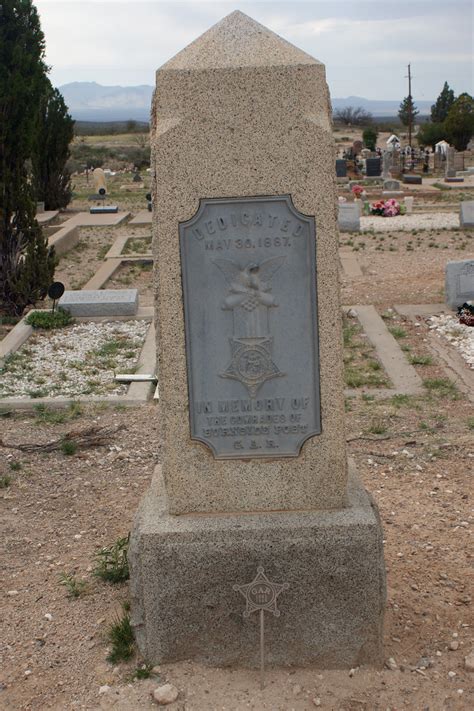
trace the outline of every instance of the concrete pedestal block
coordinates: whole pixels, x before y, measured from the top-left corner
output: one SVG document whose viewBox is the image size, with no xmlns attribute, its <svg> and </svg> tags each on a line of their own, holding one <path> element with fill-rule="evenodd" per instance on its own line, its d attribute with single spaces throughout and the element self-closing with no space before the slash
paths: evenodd
<svg viewBox="0 0 474 711">
<path fill-rule="evenodd" d="M 353 466 L 349 466 L 348 507 L 339 510 L 262 513 L 241 515 L 225 514 L 171 516 L 167 513 L 163 482 L 159 471 L 138 512 L 130 543 L 129 559 L 131 568 L 132 622 L 139 648 L 144 658 L 154 664 L 189 659 L 212 665 L 259 667 L 259 641 L 258 612 L 244 619 L 245 600 L 233 585 L 251 583 L 261 565 L 272 582 L 290 584 L 278 598 L 280 618 L 265 612 L 267 661 L 269 665 L 296 666 L 313 665 L 323 668 L 348 668 L 363 664 L 380 664 L 382 660 L 382 625 L 386 593 L 381 524 L 376 507 L 360 484 Z"/>
</svg>

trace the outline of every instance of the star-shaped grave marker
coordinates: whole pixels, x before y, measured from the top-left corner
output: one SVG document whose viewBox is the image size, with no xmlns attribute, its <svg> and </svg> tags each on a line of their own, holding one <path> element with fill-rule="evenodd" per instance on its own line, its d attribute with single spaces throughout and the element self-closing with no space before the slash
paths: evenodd
<svg viewBox="0 0 474 711">
<path fill-rule="evenodd" d="M 264 689 L 264 612 L 269 610 L 275 617 L 280 617 L 280 611 L 277 607 L 277 599 L 283 590 L 289 589 L 289 583 L 275 583 L 270 581 L 265 574 L 262 566 L 257 567 L 257 575 L 251 583 L 242 585 L 234 585 L 233 589 L 243 595 L 246 601 L 246 607 L 243 613 L 243 617 L 249 617 L 254 611 L 260 611 L 260 649 L 261 689 Z"/>
</svg>

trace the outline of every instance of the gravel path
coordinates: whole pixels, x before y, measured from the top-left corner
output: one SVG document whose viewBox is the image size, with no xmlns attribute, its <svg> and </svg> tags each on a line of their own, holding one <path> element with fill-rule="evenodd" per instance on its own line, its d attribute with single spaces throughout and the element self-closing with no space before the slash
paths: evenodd
<svg viewBox="0 0 474 711">
<path fill-rule="evenodd" d="M 434 316 L 429 319 L 429 325 L 430 329 L 435 331 L 438 335 L 443 337 L 449 341 L 458 351 L 471 369 L 474 369 L 474 327 L 467 326 L 459 323 L 457 318 L 446 314 L 442 314 L 438 316 Z"/>
<path fill-rule="evenodd" d="M 433 229 L 460 228 L 459 215 L 451 213 L 434 213 L 432 214 L 423 214 L 401 215 L 395 217 L 365 216 L 361 216 L 361 231 L 382 231 L 386 232 L 401 231 L 409 231 L 413 229 L 424 230 Z"/>
<path fill-rule="evenodd" d="M 83 323 L 57 331 L 32 335 L 22 347 L 8 358 L 0 372 L 0 398 L 11 397 L 53 397 L 87 395 L 119 395 L 127 391 L 127 385 L 114 383 L 114 372 L 130 372 L 137 361 L 149 324 L 143 320 L 120 322 Z"/>
</svg>

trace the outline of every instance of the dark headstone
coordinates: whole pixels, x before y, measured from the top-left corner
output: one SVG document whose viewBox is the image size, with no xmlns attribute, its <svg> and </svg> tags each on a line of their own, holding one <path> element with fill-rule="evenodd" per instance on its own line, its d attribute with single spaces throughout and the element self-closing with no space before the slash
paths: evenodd
<svg viewBox="0 0 474 711">
<path fill-rule="evenodd" d="M 405 174 L 402 176 L 402 180 L 404 184 L 422 184 L 422 177 L 418 175 L 409 175 Z"/>
<path fill-rule="evenodd" d="M 138 172 L 134 174 L 133 178 L 133 182 L 139 183 L 143 182 L 141 175 Z"/>
<path fill-rule="evenodd" d="M 444 182 L 449 183 L 460 183 L 464 182 L 464 178 L 460 177 L 446 177 L 444 180 Z"/>
<path fill-rule="evenodd" d="M 377 157 L 378 158 L 366 158 L 366 177 L 379 177 L 381 174 L 381 159 Z"/>
<path fill-rule="evenodd" d="M 336 176 L 339 177 L 346 177 L 347 173 L 347 164 L 345 159 L 337 159 L 336 162 Z"/>
</svg>

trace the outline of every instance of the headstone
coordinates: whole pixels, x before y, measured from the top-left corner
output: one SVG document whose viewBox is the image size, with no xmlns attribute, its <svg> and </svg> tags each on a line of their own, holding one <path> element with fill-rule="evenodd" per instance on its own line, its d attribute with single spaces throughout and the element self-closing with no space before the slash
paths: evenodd
<svg viewBox="0 0 474 711">
<path fill-rule="evenodd" d="M 347 163 L 345 159 L 336 159 L 336 176 L 339 177 L 346 177 L 347 175 Z"/>
<path fill-rule="evenodd" d="M 399 191 L 400 189 L 400 182 L 397 180 L 390 179 L 388 180 L 384 180 L 383 187 L 384 190 L 391 191 Z"/>
<path fill-rule="evenodd" d="M 132 622 L 140 651 L 152 664 L 187 658 L 209 664 L 259 666 L 259 637 L 254 618 L 242 615 L 240 587 L 262 567 L 270 580 L 289 582 L 279 602 L 280 617 L 267 616 L 264 640 L 273 664 L 348 666 L 380 661 L 384 587 L 383 545 L 380 525 L 370 501 L 350 468 L 349 485 L 345 443 L 337 239 L 333 186 L 334 149 L 325 66 L 237 10 L 216 25 L 159 69 L 152 116 L 152 166 L 154 174 L 154 204 L 160 219 L 154 222 L 157 346 L 162 432 L 162 466 L 137 515 L 130 542 Z"/>
<path fill-rule="evenodd" d="M 366 177 L 377 177 L 381 175 L 381 159 L 377 157 L 378 158 L 366 158 Z"/>
<path fill-rule="evenodd" d="M 138 183 L 142 183 L 143 181 L 142 177 L 141 176 L 137 171 L 133 176 L 133 182 Z"/>
<path fill-rule="evenodd" d="M 409 215 L 413 213 L 414 196 L 406 196 L 404 199 L 404 204 L 406 208 L 406 214 Z"/>
<path fill-rule="evenodd" d="M 66 290 L 58 302 L 58 306 L 70 312 L 71 316 L 78 317 L 113 316 L 121 316 L 136 315 L 138 308 L 139 298 L 137 289 L 127 289 L 123 290 L 107 289 L 99 290 L 90 290 L 70 291 Z"/>
<path fill-rule="evenodd" d="M 446 264 L 445 281 L 446 302 L 450 309 L 455 310 L 465 302 L 474 300 L 474 260 L 465 260 L 461 261 L 451 261 Z"/>
<path fill-rule="evenodd" d="M 464 178 L 463 177 L 459 177 L 455 176 L 457 177 L 445 177 L 444 182 L 449 183 L 462 183 L 464 182 Z"/>
<path fill-rule="evenodd" d="M 474 229 L 474 200 L 470 200 L 468 201 L 462 201 L 460 204 L 460 225 L 462 229 Z"/>
<path fill-rule="evenodd" d="M 453 165 L 454 169 L 457 173 L 459 171 L 464 171 L 464 167 L 465 163 L 464 158 L 464 152 L 462 151 L 455 151 L 454 156 Z"/>
<path fill-rule="evenodd" d="M 104 170 L 101 168 L 96 168 L 93 172 L 94 187 L 97 195 L 105 196 L 107 192 L 105 176 Z"/>
<path fill-rule="evenodd" d="M 389 179 L 390 175 L 390 168 L 392 160 L 391 151 L 384 151 L 382 158 L 382 176 L 384 180 Z"/>
<path fill-rule="evenodd" d="M 360 154 L 363 149 L 363 142 L 359 140 L 355 140 L 353 143 L 352 148 L 353 155 L 356 156 Z"/>
<path fill-rule="evenodd" d="M 422 184 L 422 176 L 418 175 L 403 174 L 402 179 L 403 183 L 406 184 Z"/>
<path fill-rule="evenodd" d="M 446 150 L 446 161 L 445 174 L 445 178 L 452 178 L 456 177 L 456 173 L 454 161 L 455 161 L 455 151 L 454 147 L 449 146 Z"/>
<path fill-rule="evenodd" d="M 359 205 L 354 202 L 349 203 L 338 204 L 338 227 L 340 232 L 356 232 L 360 231 L 360 210 Z"/>
<path fill-rule="evenodd" d="M 44 201 L 40 201 L 36 203 L 37 207 L 36 208 L 36 212 L 37 214 L 41 214 L 45 212 L 45 203 Z"/>
</svg>

